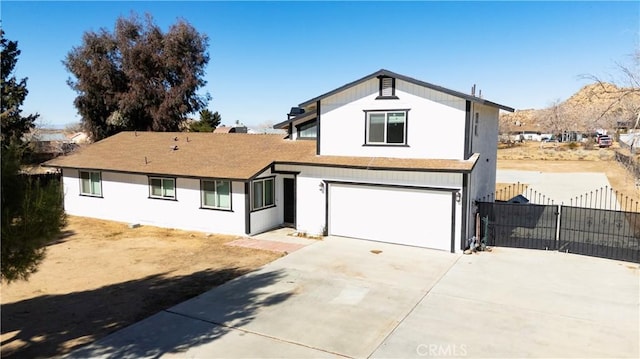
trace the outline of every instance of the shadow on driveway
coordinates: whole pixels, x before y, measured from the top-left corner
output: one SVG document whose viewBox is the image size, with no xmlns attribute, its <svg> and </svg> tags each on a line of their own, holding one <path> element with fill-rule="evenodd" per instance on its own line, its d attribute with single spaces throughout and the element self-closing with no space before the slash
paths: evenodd
<svg viewBox="0 0 640 359">
<path fill-rule="evenodd" d="M 82 346 L 171 306 L 202 293 L 204 288 L 212 288 L 249 272 L 235 268 L 230 269 L 201 271 L 189 275 L 168 278 L 161 274 L 103 287 L 93 290 L 60 295 L 46 295 L 27 300 L 2 305 L 2 335 L 7 338 L 2 344 L 2 357 L 50 357 L 64 354 L 74 349 L 77 357 L 94 357 L 98 355 L 145 357 L 162 355 L 168 348 L 172 350 L 189 347 L 195 344 L 213 340 L 226 333 L 222 328 L 212 325 L 203 325 L 175 336 L 170 346 L 152 345 L 148 342 L 134 343 L 119 347 L 96 347 L 92 345 L 76 350 Z M 253 275 L 251 287 L 236 297 L 232 304 L 224 309 L 226 319 L 243 322 L 251 321 L 256 308 L 281 302 L 289 298 L 286 293 L 266 298 L 256 296 L 260 289 L 277 281 L 281 276 L 279 271 Z"/>
</svg>

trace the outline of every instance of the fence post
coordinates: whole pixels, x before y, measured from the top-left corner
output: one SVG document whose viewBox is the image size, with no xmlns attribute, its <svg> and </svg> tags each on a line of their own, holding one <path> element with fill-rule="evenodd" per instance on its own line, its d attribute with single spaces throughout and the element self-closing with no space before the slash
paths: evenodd
<svg viewBox="0 0 640 359">
<path fill-rule="evenodd" d="M 555 244 L 555 250 L 559 250 L 560 246 L 559 244 L 560 236 L 561 215 L 562 204 L 561 204 L 559 205 L 558 206 L 556 215 L 557 217 L 556 227 Z"/>
</svg>

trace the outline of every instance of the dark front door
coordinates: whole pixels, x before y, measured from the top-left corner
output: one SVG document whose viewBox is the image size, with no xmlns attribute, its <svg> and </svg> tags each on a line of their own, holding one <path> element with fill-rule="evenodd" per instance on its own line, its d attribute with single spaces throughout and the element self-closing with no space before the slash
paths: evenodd
<svg viewBox="0 0 640 359">
<path fill-rule="evenodd" d="M 284 222 L 290 224 L 295 224 L 295 180 L 291 178 L 284 178 L 283 186 L 284 206 Z"/>
</svg>

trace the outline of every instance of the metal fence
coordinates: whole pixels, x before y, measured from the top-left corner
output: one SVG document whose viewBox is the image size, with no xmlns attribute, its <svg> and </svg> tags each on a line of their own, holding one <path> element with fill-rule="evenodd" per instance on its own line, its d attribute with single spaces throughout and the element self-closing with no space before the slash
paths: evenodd
<svg viewBox="0 0 640 359">
<path fill-rule="evenodd" d="M 543 205 L 565 204 L 569 206 L 599 209 L 620 210 L 634 212 L 640 212 L 640 203 L 639 198 L 627 195 L 610 187 L 606 186 L 585 193 L 581 195 L 569 198 L 566 203 L 555 203 L 554 200 L 527 184 L 523 184 L 517 183 L 501 186 L 494 191 L 496 192 L 478 199 L 478 202 L 507 202 L 520 195 L 527 199 L 528 203 Z"/>
<path fill-rule="evenodd" d="M 632 155 L 628 155 L 624 154 L 619 151 L 615 151 L 615 160 L 618 162 L 631 172 L 636 179 L 640 178 L 640 165 L 633 159 Z"/>
<path fill-rule="evenodd" d="M 560 226 L 557 250 L 599 257 L 636 262 L 640 262 L 640 213 L 597 209 L 561 206 Z"/>
<path fill-rule="evenodd" d="M 560 205 L 545 205 L 496 202 L 477 202 L 481 221 L 481 238 L 486 240 L 487 245 L 494 246 L 555 250 L 573 253 L 640 263 L 640 213 L 603 209 L 585 208 Z"/>
</svg>

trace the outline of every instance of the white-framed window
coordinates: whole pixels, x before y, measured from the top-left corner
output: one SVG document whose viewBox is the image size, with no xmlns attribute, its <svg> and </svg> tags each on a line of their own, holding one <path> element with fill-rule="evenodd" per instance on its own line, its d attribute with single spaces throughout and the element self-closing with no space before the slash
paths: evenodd
<svg viewBox="0 0 640 359">
<path fill-rule="evenodd" d="M 396 111 L 366 111 L 366 144 L 378 144 L 401 145 L 406 144 L 406 136 L 407 110 L 400 110 Z"/>
<path fill-rule="evenodd" d="M 80 183 L 80 193 L 81 195 L 101 197 L 102 196 L 101 181 L 101 173 L 96 171 L 79 171 Z"/>
<path fill-rule="evenodd" d="M 273 206 L 275 205 L 275 181 L 273 177 L 269 178 L 253 180 L 252 184 L 253 210 L 256 210 Z"/>
<path fill-rule="evenodd" d="M 202 180 L 201 184 L 202 208 L 224 209 L 231 210 L 231 182 L 223 180 Z"/>
<path fill-rule="evenodd" d="M 155 177 L 149 177 L 150 195 L 151 198 L 172 199 L 176 199 L 175 178 Z"/>
</svg>

